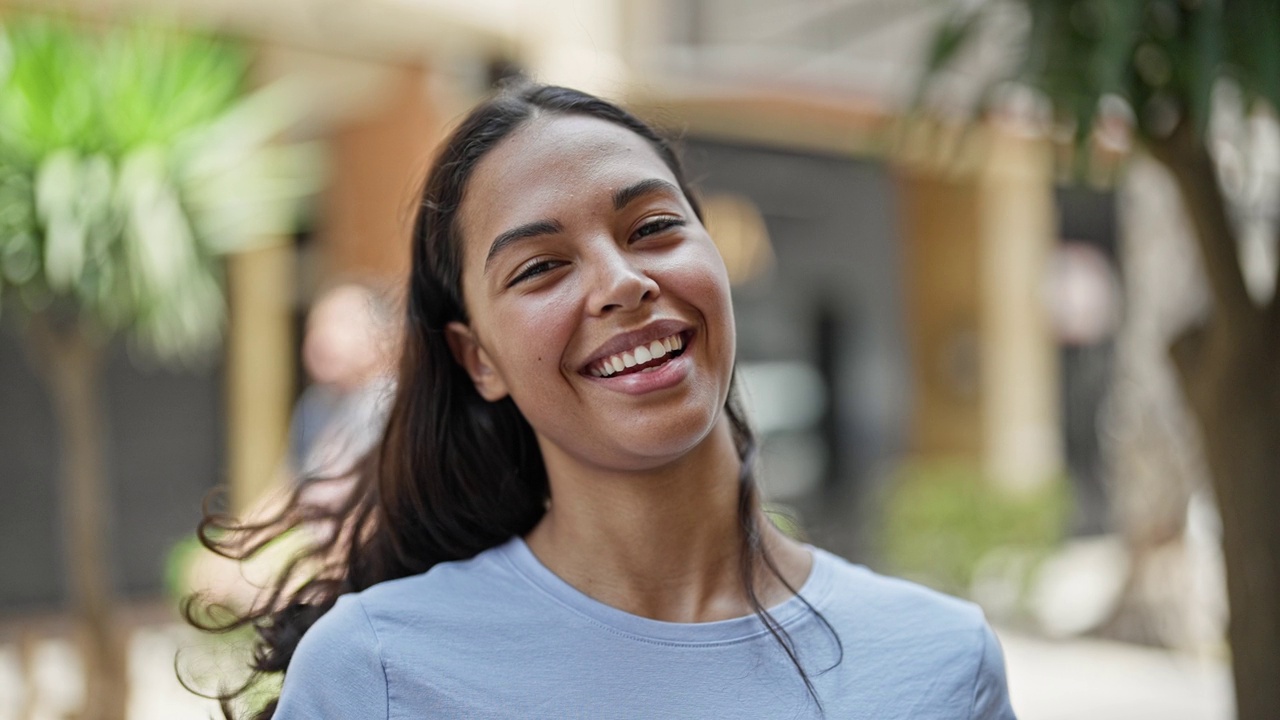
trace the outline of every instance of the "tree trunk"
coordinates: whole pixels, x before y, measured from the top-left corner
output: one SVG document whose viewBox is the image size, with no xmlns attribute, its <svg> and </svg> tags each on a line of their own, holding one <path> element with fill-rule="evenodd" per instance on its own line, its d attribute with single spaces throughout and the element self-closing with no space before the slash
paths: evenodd
<svg viewBox="0 0 1280 720">
<path fill-rule="evenodd" d="M 1174 343 L 1171 352 L 1180 382 L 1202 432 L 1204 450 L 1221 515 L 1230 618 L 1228 632 L 1232 655 L 1238 717 L 1242 720 L 1273 720 L 1280 717 L 1280 525 L 1275 518 L 1280 505 L 1280 328 L 1274 320 L 1275 310 L 1257 306 L 1248 296 L 1239 262 L 1235 237 L 1210 153 L 1186 123 L 1166 140 L 1153 143 L 1153 153 L 1173 174 L 1192 220 L 1214 300 L 1213 316 L 1207 325 L 1189 330 Z"/>
<path fill-rule="evenodd" d="M 1242 338 L 1228 338 L 1224 332 L 1193 330 L 1175 345 L 1174 352 L 1183 385 L 1202 430 L 1206 460 L 1210 470 L 1222 520 L 1230 618 L 1228 633 L 1232 654 L 1239 720 L 1272 720 L 1280 717 L 1280 525 L 1275 518 L 1280 505 L 1280 386 L 1280 353 L 1266 335 Z"/>
<path fill-rule="evenodd" d="M 105 482 L 104 427 L 100 383 L 101 349 L 74 323 L 59 329 L 46 316 L 33 317 L 30 329 L 38 373 L 43 376 L 50 391 L 59 434 L 59 493 L 71 605 L 86 675 L 84 720 L 125 720 L 128 700 L 126 634 L 120 624 L 109 568 L 108 544 L 105 529 L 111 511 Z"/>
</svg>

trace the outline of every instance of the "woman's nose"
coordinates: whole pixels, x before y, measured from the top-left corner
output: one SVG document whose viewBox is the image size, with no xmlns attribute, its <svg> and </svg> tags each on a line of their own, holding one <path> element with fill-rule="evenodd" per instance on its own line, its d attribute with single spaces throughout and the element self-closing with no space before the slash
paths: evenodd
<svg viewBox="0 0 1280 720">
<path fill-rule="evenodd" d="M 659 287 L 656 281 L 636 266 L 622 250 L 615 246 L 598 254 L 592 260 L 592 269 L 588 299 L 588 310 L 595 315 L 602 315 L 612 311 L 632 309 L 659 296 Z"/>
</svg>

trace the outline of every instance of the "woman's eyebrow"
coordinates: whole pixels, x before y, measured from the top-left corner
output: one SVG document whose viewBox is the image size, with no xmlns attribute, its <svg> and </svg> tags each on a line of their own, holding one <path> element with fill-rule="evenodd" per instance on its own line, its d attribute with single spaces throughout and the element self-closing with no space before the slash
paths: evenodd
<svg viewBox="0 0 1280 720">
<path fill-rule="evenodd" d="M 613 206 L 615 211 L 621 210 L 634 200 L 650 193 L 660 192 L 672 194 L 678 197 L 682 194 L 681 190 L 670 182 L 657 178 L 652 178 L 637 182 L 629 186 L 617 190 L 613 195 Z"/>
<path fill-rule="evenodd" d="M 490 246 L 483 269 L 486 273 L 494 258 L 509 245 L 523 239 L 558 233 L 563 231 L 563 227 L 559 222 L 552 220 L 539 220 L 507 230 L 498 235 Z M 638 198 L 653 193 L 665 193 L 679 196 L 682 192 L 678 187 L 668 181 L 657 178 L 651 178 L 639 181 L 614 192 L 612 202 L 615 211 L 622 209 Z"/>
<path fill-rule="evenodd" d="M 523 239 L 563 232 L 563 227 L 559 222 L 552 220 L 539 220 L 515 227 L 499 234 L 492 243 L 485 260 L 484 271 L 487 272 L 494 257 L 511 244 Z"/>
</svg>

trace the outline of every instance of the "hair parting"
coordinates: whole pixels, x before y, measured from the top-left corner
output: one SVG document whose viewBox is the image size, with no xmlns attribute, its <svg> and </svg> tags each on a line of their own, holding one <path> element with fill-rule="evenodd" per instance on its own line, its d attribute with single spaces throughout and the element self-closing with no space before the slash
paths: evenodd
<svg viewBox="0 0 1280 720">
<path fill-rule="evenodd" d="M 545 114 L 586 115 L 619 125 L 642 137 L 670 169 L 698 218 L 702 213 L 672 145 L 649 126 L 618 106 L 575 90 L 527 83 L 507 86 L 471 112 L 445 140 L 422 188 L 412 232 L 412 263 L 403 310 L 396 389 L 382 438 L 348 473 L 309 482 L 352 482 L 351 489 L 340 504 L 308 504 L 302 484 L 292 491 L 277 511 L 262 519 L 241 521 L 213 509 L 213 496 L 206 503 L 197 534 L 205 548 L 238 562 L 254 558 L 287 533 L 302 531 L 314 536 L 283 568 L 265 593 L 246 610 L 220 606 L 195 595 L 184 600 L 183 613 L 193 626 L 212 633 L 229 633 L 247 627 L 254 633 L 250 675 L 240 686 L 217 691 L 224 716 L 232 719 L 262 676 L 285 672 L 304 633 L 344 595 L 387 580 L 423 573 L 439 563 L 469 558 L 533 529 L 545 512 L 549 488 L 541 452 L 532 428 L 510 398 L 491 403 L 482 398 L 447 346 L 444 329 L 450 322 L 467 320 L 462 289 L 458 213 L 469 178 L 482 157 L 534 117 Z M 748 603 L 798 672 L 810 697 L 822 710 L 822 703 L 789 633 L 762 604 L 756 589 L 761 571 L 773 576 L 794 593 L 762 541 L 763 514 L 752 469 L 758 446 L 731 387 L 724 409 L 741 463 L 737 514 L 741 531 L 741 574 Z M 264 707 L 247 711 L 257 720 L 273 718 L 277 700 L 269 700 Z M 831 624 L 801 596 L 806 606 L 842 646 Z"/>
</svg>

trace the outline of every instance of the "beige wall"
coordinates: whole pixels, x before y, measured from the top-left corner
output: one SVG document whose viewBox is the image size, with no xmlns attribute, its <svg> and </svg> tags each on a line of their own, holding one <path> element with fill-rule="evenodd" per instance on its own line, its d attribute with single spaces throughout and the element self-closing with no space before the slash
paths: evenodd
<svg viewBox="0 0 1280 720">
<path fill-rule="evenodd" d="M 1035 486 L 1062 471 L 1057 345 L 1050 331 L 1043 290 L 1048 255 L 1056 241 L 1050 157 L 1044 143 L 993 131 L 983 131 L 960 142 L 970 145 L 963 163 L 925 163 L 930 154 L 916 152 L 899 173 L 901 223 L 907 269 L 908 320 L 914 364 L 913 451 L 926 458 L 960 458 L 978 462 L 990 479 L 1011 489 Z"/>
<path fill-rule="evenodd" d="M 912 450 L 926 457 L 964 458 L 979 463 L 983 449 L 983 412 L 979 342 L 981 327 L 981 189 L 972 177 L 958 180 L 925 170 L 902 170 L 897 177 L 905 272 L 904 282 L 913 368 Z"/>
<path fill-rule="evenodd" d="M 322 271 L 326 276 L 351 274 L 398 280 L 408 271 L 410 234 L 417 195 L 435 147 L 443 135 L 442 124 L 429 93 L 429 72 L 423 68 L 401 67 L 386 70 L 393 75 L 382 98 L 359 118 L 337 127 L 327 141 L 330 151 L 330 179 L 320 205 L 318 241 L 323 254 Z"/>
</svg>

